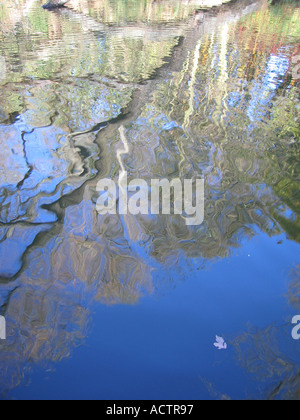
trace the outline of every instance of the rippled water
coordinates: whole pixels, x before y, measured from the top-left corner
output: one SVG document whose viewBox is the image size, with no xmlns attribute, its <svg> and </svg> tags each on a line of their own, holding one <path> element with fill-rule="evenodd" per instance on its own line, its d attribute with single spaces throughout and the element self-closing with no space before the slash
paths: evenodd
<svg viewBox="0 0 300 420">
<path fill-rule="evenodd" d="M 21 1 L 17 10 L 14 1 L 7 0 L 0 4 L 0 159 L 0 313 L 7 321 L 7 340 L 0 342 L 0 389 L 3 398 L 226 398 L 299 398 L 299 341 L 291 340 L 292 317 L 300 313 L 300 137 L 299 112 L 300 10 L 296 2 L 273 6 L 262 0 L 254 2 L 244 0 L 199 12 L 199 2 L 132 0 L 83 0 L 59 11 L 48 12 L 41 9 L 41 1 Z M 96 213 L 97 181 L 107 177 L 116 179 L 122 167 L 131 179 L 205 177 L 205 222 L 200 226 L 188 227 L 180 216 L 101 216 Z M 226 338 L 229 350 L 220 353 L 213 346 L 216 333 Z M 129 152 L 125 151 L 122 133 L 129 145 Z"/>
</svg>

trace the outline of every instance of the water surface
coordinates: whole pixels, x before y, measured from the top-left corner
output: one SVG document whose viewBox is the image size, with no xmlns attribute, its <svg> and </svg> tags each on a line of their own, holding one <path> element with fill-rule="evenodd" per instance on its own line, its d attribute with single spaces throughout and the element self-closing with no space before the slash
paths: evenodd
<svg viewBox="0 0 300 420">
<path fill-rule="evenodd" d="M 7 340 L 0 343 L 0 389 L 2 398 L 30 399 L 34 398 L 173 399 L 299 398 L 299 342 L 291 339 L 292 317 L 300 312 L 300 207 L 299 78 L 295 68 L 300 52 L 300 9 L 297 3 L 273 6 L 264 1 L 240 1 L 217 8 L 201 10 L 197 2 L 133 0 L 86 0 L 55 12 L 43 11 L 40 1 L 22 1 L 17 11 L 12 0 L 0 4 L 0 159 L 0 312 L 7 320 Z M 188 227 L 180 216 L 101 216 L 96 212 L 97 182 L 102 178 L 116 179 L 123 168 L 131 179 L 205 177 L 205 222 L 200 226 Z M 228 344 L 228 351 L 218 351 L 213 345 L 216 334 L 223 336 Z M 124 136 L 129 145 L 129 153 L 124 148 Z"/>
</svg>

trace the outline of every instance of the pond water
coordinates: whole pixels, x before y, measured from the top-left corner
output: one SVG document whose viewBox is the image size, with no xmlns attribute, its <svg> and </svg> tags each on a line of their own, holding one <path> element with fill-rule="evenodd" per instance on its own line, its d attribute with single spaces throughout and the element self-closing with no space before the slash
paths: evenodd
<svg viewBox="0 0 300 420">
<path fill-rule="evenodd" d="M 0 314 L 6 318 L 6 340 L 0 340 L 0 392 L 3 399 L 75 398 L 86 399 L 280 399 L 300 397 L 300 341 L 292 339 L 292 318 L 300 313 L 300 73 L 300 12 L 299 3 L 291 2 L 270 6 L 268 1 L 240 1 L 200 11 L 200 1 L 104 0 L 74 1 L 70 7 L 52 13 L 41 9 L 42 1 L 20 0 L 18 8 L 12 0 L 0 3 L 0 159 Z M 104 178 L 117 179 L 120 171 L 127 171 L 129 179 L 205 178 L 205 216 L 202 225 L 189 227 L 179 215 L 99 215 L 96 209 L 98 181 Z M 223 351 L 214 347 L 216 335 L 224 337 L 228 347 Z"/>
</svg>

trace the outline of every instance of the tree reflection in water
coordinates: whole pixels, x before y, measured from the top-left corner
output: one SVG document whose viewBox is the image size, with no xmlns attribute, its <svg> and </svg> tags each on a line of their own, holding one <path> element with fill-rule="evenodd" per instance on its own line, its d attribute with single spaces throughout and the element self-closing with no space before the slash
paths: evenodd
<svg viewBox="0 0 300 420">
<path fill-rule="evenodd" d="M 1 135 L 1 159 L 5 166 L 0 171 L 1 223 L 0 227 L 1 309 L 11 327 L 7 341 L 1 343 L 1 390 L 17 386 L 30 363 L 56 361 L 68 356 L 74 347 L 83 342 L 88 332 L 91 306 L 94 302 L 131 304 L 155 290 L 155 272 L 177 266 L 183 255 L 187 265 L 205 266 L 207 261 L 226 257 L 245 240 L 263 231 L 271 236 L 285 231 L 290 239 L 299 242 L 299 170 L 299 82 L 292 77 L 292 60 L 299 52 L 299 9 L 294 4 L 270 8 L 264 1 L 223 6 L 217 10 L 208 10 L 195 20 L 196 5 L 177 2 L 143 2 L 144 8 L 114 8 L 109 1 L 83 2 L 76 9 L 47 14 L 34 5 L 15 14 L 8 1 L 1 9 L 3 26 L 0 54 L 4 57 L 8 71 L 2 86 L 2 99 L 0 107 Z M 205 176 L 206 186 L 205 223 L 197 227 L 187 227 L 182 219 L 176 216 L 102 217 L 96 214 L 96 181 L 105 177 L 116 179 L 122 165 L 131 178 L 188 178 Z M 236 347 L 247 346 L 240 355 L 252 373 L 259 362 L 280 377 L 288 372 L 287 385 L 295 388 L 300 379 L 293 364 L 277 357 L 271 363 L 274 329 L 270 328 L 260 337 L 260 332 L 250 333 L 236 339 Z M 118 160 L 122 146 L 119 129 L 123 124 L 131 151 Z M 278 396 L 282 391 L 281 384 L 271 396 Z"/>
</svg>

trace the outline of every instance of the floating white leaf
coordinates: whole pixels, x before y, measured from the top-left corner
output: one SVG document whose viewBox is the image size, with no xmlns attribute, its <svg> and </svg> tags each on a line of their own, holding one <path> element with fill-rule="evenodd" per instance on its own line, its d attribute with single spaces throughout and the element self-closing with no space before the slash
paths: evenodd
<svg viewBox="0 0 300 420">
<path fill-rule="evenodd" d="M 220 350 L 225 350 L 227 349 L 227 345 L 222 337 L 216 336 L 216 343 L 214 343 L 214 346 Z"/>
</svg>

